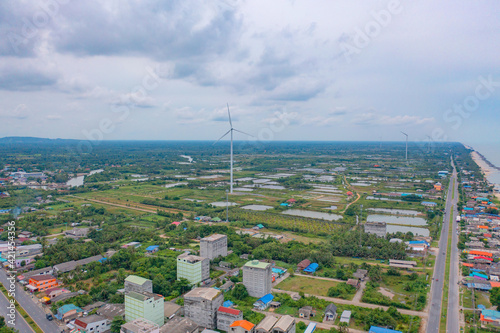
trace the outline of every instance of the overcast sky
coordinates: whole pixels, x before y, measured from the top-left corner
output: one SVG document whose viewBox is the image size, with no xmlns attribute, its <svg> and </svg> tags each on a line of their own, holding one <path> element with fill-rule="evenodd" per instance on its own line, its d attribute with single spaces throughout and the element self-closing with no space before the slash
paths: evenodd
<svg viewBox="0 0 500 333">
<path fill-rule="evenodd" d="M 403 140 L 401 131 L 408 132 L 411 141 L 442 140 L 472 143 L 489 140 L 500 141 L 500 19 L 500 1 L 300 1 L 222 0 L 218 1 L 32 0 L 1 0 L 0 8 L 0 136 L 32 136 L 58 138 L 187 140 L 216 139 L 228 130 L 226 103 L 230 105 L 234 127 L 265 140 Z M 244 134 L 237 134 L 237 139 L 245 139 Z"/>
</svg>

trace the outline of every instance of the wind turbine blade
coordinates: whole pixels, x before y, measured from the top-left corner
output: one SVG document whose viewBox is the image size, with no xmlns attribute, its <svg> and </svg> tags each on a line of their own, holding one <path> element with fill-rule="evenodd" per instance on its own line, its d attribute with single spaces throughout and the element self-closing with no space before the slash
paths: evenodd
<svg viewBox="0 0 500 333">
<path fill-rule="evenodd" d="M 401 133 L 408 137 L 408 133 L 407 135 L 406 133 L 401 131 Z"/>
<path fill-rule="evenodd" d="M 231 129 L 228 131 L 223 135 L 216 141 L 212 144 L 215 145 L 217 143 L 227 135 L 231 132 L 232 129 Z"/>
<path fill-rule="evenodd" d="M 235 129 L 233 129 L 234 131 L 244 134 L 253 138 L 254 138 L 256 137 L 248 133 Z"/>
<path fill-rule="evenodd" d="M 231 128 L 233 127 L 232 122 L 232 121 L 231 117 L 228 103 L 227 102 L 227 107 L 229 119 L 230 124 Z"/>
</svg>

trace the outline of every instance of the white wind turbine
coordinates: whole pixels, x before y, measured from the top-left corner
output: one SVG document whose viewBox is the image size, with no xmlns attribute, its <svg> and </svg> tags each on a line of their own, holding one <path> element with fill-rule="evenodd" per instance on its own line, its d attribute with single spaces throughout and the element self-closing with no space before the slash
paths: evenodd
<svg viewBox="0 0 500 333">
<path fill-rule="evenodd" d="M 405 135 L 406 139 L 406 150 L 405 153 L 406 151 L 405 157 L 407 162 L 408 160 L 408 134 L 405 134 L 407 133 L 401 131 L 402 134 Z"/>
<path fill-rule="evenodd" d="M 230 129 L 223 135 L 213 144 L 215 144 L 225 137 L 226 135 L 230 134 L 230 192 L 232 195 L 233 191 L 233 163 L 234 165 L 233 156 L 233 132 L 235 131 L 252 137 L 252 135 L 236 129 L 233 126 L 230 113 L 228 104 L 227 103 L 228 117 L 229 119 Z"/>
</svg>

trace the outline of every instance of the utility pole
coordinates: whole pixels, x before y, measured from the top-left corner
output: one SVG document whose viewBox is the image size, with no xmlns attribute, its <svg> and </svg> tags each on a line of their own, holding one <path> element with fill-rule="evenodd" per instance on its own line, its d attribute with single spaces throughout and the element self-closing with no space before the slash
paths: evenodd
<svg viewBox="0 0 500 333">
<path fill-rule="evenodd" d="M 362 212 L 363 206 L 361 203 L 360 207 L 360 211 L 361 219 L 359 222 L 360 232 L 360 236 L 359 245 L 361 249 L 362 246 L 362 237 L 363 231 L 361 226 L 362 222 Z"/>
</svg>

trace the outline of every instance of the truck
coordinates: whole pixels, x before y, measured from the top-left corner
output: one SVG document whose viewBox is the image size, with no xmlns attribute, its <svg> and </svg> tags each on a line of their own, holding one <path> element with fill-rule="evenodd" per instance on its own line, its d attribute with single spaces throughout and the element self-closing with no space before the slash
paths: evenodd
<svg viewBox="0 0 500 333">
<path fill-rule="evenodd" d="M 461 217 L 459 216 L 456 217 L 456 222 L 460 222 L 461 221 Z"/>
</svg>

